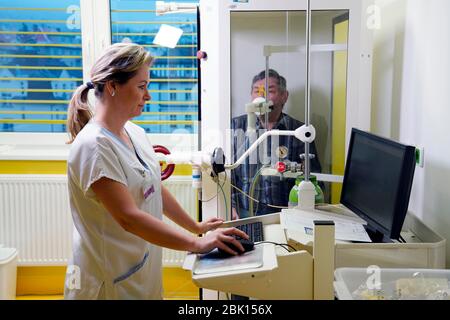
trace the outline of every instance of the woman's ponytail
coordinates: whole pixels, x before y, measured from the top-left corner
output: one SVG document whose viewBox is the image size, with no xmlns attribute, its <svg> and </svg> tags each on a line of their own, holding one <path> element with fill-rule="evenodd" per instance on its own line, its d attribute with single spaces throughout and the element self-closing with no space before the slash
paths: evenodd
<svg viewBox="0 0 450 320">
<path fill-rule="evenodd" d="M 70 101 L 68 111 L 67 126 L 67 130 L 70 136 L 70 140 L 66 143 L 70 144 L 74 141 L 77 135 L 93 116 L 93 114 L 88 101 L 88 94 L 91 84 L 83 84 L 76 89 Z"/>
</svg>

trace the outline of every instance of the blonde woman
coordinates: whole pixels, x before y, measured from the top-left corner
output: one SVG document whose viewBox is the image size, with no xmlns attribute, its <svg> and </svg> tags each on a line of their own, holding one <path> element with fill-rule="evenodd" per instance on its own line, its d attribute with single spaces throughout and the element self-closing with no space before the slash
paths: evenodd
<svg viewBox="0 0 450 320">
<path fill-rule="evenodd" d="M 145 104 L 151 97 L 148 91 L 149 74 L 152 58 L 140 45 L 119 43 L 110 46 L 96 62 L 92 69 L 90 82 L 81 85 L 75 92 L 69 104 L 68 127 L 72 144 L 68 161 L 68 182 L 70 197 L 70 206 L 74 223 L 73 264 L 79 272 L 77 285 L 70 281 L 72 273 L 66 275 L 65 299 L 162 299 L 162 247 L 201 253 L 207 252 L 217 247 L 236 255 L 225 243 L 230 242 L 243 251 L 242 246 L 232 235 L 248 238 L 246 234 L 234 228 L 215 229 L 224 222 L 216 217 L 203 222 L 196 222 L 186 213 L 171 194 L 161 184 L 160 167 L 151 144 L 148 140 L 143 129 L 128 120 L 140 115 Z M 163 213 L 177 224 L 195 234 L 201 234 L 216 228 L 201 238 L 178 230 L 162 222 Z M 90 89 L 95 91 L 96 100 L 95 115 L 90 111 L 87 96 Z"/>
</svg>

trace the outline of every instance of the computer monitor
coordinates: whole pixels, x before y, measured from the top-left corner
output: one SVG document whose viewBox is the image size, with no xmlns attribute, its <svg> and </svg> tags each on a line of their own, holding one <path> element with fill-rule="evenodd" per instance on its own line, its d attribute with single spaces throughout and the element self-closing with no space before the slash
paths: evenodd
<svg viewBox="0 0 450 320">
<path fill-rule="evenodd" d="M 407 213 L 415 166 L 415 147 L 406 145 L 366 132 L 353 128 L 350 141 L 345 170 L 341 198 L 342 204 L 367 221 L 367 230 L 373 242 L 390 242 L 390 239 L 399 239 L 404 220 Z"/>
</svg>

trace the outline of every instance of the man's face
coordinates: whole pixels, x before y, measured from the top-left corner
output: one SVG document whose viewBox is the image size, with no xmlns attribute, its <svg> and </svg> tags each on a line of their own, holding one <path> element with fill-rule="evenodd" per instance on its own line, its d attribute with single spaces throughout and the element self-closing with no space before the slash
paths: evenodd
<svg viewBox="0 0 450 320">
<path fill-rule="evenodd" d="M 288 92 L 286 91 L 282 92 L 279 87 L 277 80 L 275 78 L 269 77 L 268 86 L 268 100 L 272 101 L 274 106 L 274 110 L 272 111 L 277 111 L 282 109 L 287 100 L 288 96 Z M 265 87 L 265 78 L 257 81 L 253 84 L 252 91 L 251 95 L 253 100 L 258 97 L 264 97 Z"/>
</svg>

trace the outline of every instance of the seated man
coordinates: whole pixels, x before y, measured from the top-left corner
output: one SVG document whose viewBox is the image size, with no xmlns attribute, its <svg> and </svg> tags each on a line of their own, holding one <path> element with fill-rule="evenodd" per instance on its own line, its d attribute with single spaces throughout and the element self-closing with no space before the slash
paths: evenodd
<svg viewBox="0 0 450 320">
<path fill-rule="evenodd" d="M 287 156 L 283 159 L 293 162 L 302 163 L 300 155 L 304 153 L 304 143 L 293 136 L 274 136 L 267 139 L 267 144 L 263 143 L 247 158 L 243 164 L 231 172 L 231 183 L 247 194 L 252 194 L 260 203 L 253 203 L 253 215 L 262 215 L 281 211 L 277 206 L 287 207 L 290 189 L 295 185 L 295 179 L 281 179 L 277 176 L 259 176 L 259 171 L 264 164 L 273 164 L 279 160 L 280 152 L 275 151 L 282 149 L 284 154 L 287 149 Z M 247 132 L 247 115 L 243 115 L 233 118 L 231 126 L 233 134 L 232 145 L 232 155 L 234 162 L 245 152 L 256 139 L 268 129 L 287 130 L 294 130 L 303 125 L 303 123 L 282 112 L 289 95 L 286 86 L 286 79 L 270 68 L 268 83 L 268 100 L 273 102 L 273 108 L 268 117 L 268 128 L 265 128 L 265 115 L 261 115 L 256 118 L 256 131 Z M 232 187 L 232 219 L 244 218 L 250 216 L 250 198 Z M 253 78 L 251 90 L 252 100 L 260 96 L 264 97 L 265 77 L 265 69 Z M 310 154 L 314 154 L 315 158 L 310 161 L 310 172 L 321 172 L 321 166 L 319 162 L 315 144 L 310 143 Z"/>
</svg>

